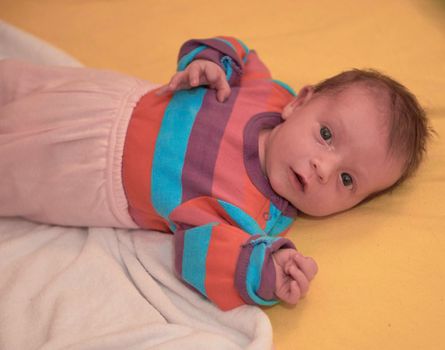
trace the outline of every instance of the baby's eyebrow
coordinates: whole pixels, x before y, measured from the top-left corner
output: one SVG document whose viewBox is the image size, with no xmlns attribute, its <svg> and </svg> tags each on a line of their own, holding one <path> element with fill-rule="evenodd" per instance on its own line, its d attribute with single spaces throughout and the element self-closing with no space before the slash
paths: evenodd
<svg viewBox="0 0 445 350">
<path fill-rule="evenodd" d="M 331 130 L 334 132 L 334 136 L 338 137 L 341 136 L 345 139 L 343 142 L 349 138 L 347 133 L 347 129 L 343 121 L 339 118 L 333 117 L 334 118 L 330 118 L 333 120 L 331 128 L 332 127 L 334 127 L 334 130 Z"/>
<path fill-rule="evenodd" d="M 339 147 L 344 148 L 349 148 L 357 146 L 355 145 L 351 145 L 351 140 L 355 140 L 349 133 L 355 132 L 340 118 L 335 118 L 334 116 L 332 126 L 335 128 L 334 133 L 337 137 L 337 142 Z M 362 166 L 355 161 L 351 164 L 349 164 L 350 171 L 353 178 L 355 191 L 362 184 L 365 183 L 369 180 L 368 171 Z"/>
</svg>

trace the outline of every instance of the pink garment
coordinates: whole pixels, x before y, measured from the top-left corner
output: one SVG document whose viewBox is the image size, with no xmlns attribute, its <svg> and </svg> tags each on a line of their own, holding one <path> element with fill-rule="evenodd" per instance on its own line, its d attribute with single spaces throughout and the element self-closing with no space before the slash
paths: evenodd
<svg viewBox="0 0 445 350">
<path fill-rule="evenodd" d="M 121 178 L 123 145 L 131 113 L 140 97 L 156 86 L 118 73 L 81 68 L 49 67 L 14 61 L 4 60 L 0 62 L 0 216 L 20 216 L 41 222 L 72 226 L 106 226 L 130 228 L 137 227 L 129 215 Z"/>
</svg>

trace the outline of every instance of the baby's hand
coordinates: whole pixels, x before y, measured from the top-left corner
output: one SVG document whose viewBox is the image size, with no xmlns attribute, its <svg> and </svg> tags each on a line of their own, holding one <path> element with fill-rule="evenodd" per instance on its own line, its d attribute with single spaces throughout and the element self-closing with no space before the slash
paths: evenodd
<svg viewBox="0 0 445 350">
<path fill-rule="evenodd" d="M 309 257 L 305 257 L 297 251 L 293 249 L 281 249 L 272 254 L 276 273 L 275 293 L 276 297 L 290 304 L 296 304 L 300 298 L 304 297 L 308 291 L 309 287 L 309 283 L 314 277 L 318 270 L 317 265 L 313 259 Z"/>
<path fill-rule="evenodd" d="M 172 77 L 169 83 L 161 87 L 157 92 L 158 95 L 183 89 L 188 89 L 202 85 L 207 85 L 217 91 L 217 98 L 219 102 L 224 102 L 229 97 L 231 90 L 226 78 L 224 70 L 215 63 L 211 61 L 202 59 L 198 59 L 190 63 L 184 71 L 178 72 Z"/>
</svg>

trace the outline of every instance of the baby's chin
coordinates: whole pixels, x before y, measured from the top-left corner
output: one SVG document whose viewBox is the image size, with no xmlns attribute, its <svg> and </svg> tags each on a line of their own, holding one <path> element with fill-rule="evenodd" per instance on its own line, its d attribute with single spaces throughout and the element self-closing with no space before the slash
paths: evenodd
<svg viewBox="0 0 445 350">
<path fill-rule="evenodd" d="M 352 208 L 353 207 L 341 208 L 329 208 L 323 207 L 316 205 L 310 205 L 310 206 L 299 203 L 293 203 L 291 202 L 298 212 L 303 215 L 312 217 L 321 218 L 330 216 L 335 215 L 348 210 Z"/>
<path fill-rule="evenodd" d="M 302 216 L 307 216 L 313 218 L 324 218 L 332 216 L 338 214 L 343 211 L 327 212 L 321 212 L 323 213 L 318 212 L 314 212 L 308 211 L 310 212 L 304 211 L 300 211 L 302 210 L 297 209 L 298 213 Z"/>
<path fill-rule="evenodd" d="M 298 208 L 297 207 L 297 211 L 301 214 L 305 216 L 311 216 L 309 217 L 319 218 L 328 217 L 328 216 L 337 214 L 339 212 L 323 212 L 310 210 L 302 210 Z"/>
</svg>

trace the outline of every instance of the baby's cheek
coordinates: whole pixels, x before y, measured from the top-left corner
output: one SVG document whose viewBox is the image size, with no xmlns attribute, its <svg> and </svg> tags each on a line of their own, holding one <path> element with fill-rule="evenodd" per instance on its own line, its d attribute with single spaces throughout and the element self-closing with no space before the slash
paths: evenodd
<svg viewBox="0 0 445 350">
<path fill-rule="evenodd" d="M 306 214 L 314 216 L 321 217 L 333 214 L 343 210 L 345 206 L 342 200 L 326 193 L 326 194 L 319 193 L 315 196 L 308 198 L 302 203 L 300 209 L 306 212 Z"/>
<path fill-rule="evenodd" d="M 269 178 L 268 179 L 271 186 L 274 191 L 284 197 L 288 196 L 289 194 L 289 189 L 286 185 L 285 176 L 280 170 L 278 167 L 272 167 L 272 168 L 269 174 Z"/>
</svg>

